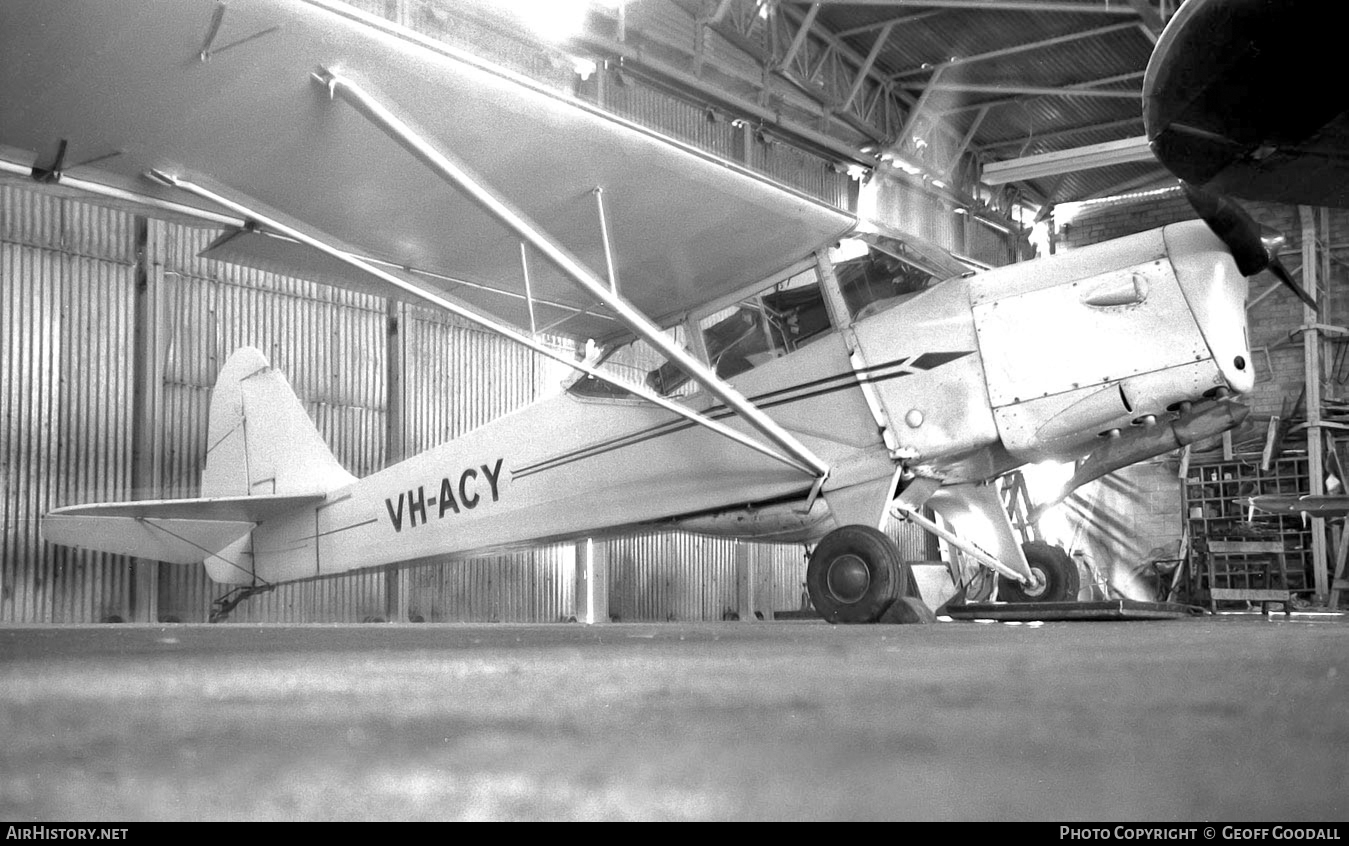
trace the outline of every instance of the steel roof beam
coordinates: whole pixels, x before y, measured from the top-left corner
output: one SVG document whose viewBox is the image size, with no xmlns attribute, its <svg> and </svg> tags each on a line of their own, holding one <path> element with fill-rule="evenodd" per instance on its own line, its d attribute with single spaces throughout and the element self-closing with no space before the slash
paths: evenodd
<svg viewBox="0 0 1349 846">
<path fill-rule="evenodd" d="M 1101 123 L 1087 124 L 1039 134 L 981 142 L 980 149 L 985 152 L 1011 146 L 1020 146 L 1037 142 L 1054 141 L 1094 131 L 1102 131 L 1120 129 L 1143 123 L 1142 114 L 1134 117 Z"/>
<path fill-rule="evenodd" d="M 855 78 L 847 96 L 839 107 L 839 111 L 847 111 L 864 84 L 868 75 L 874 66 L 876 60 L 893 30 L 894 24 L 883 27 L 862 64 L 855 73 Z"/>
<path fill-rule="evenodd" d="M 982 179 L 986 184 L 995 185 L 1042 178 L 1048 176 L 1077 171 L 1144 161 L 1156 161 L 1145 135 L 1132 138 L 1030 156 L 989 164 L 983 168 Z"/>
<path fill-rule="evenodd" d="M 1011 84 L 1002 85 L 995 84 L 937 83 L 934 90 L 964 93 L 1004 94 L 1039 96 L 1066 97 L 1081 97 L 1115 99 L 1141 99 L 1141 92 L 1136 90 L 1104 90 L 1089 88 L 1031 86 Z M 989 104 L 972 104 L 973 108 Z M 913 89 L 918 86 L 905 86 Z M 929 86 L 925 91 L 933 87 Z"/>
<path fill-rule="evenodd" d="M 904 24 L 943 14 L 950 10 L 942 9 L 928 11 L 890 18 L 889 19 L 847 29 L 835 31 L 833 35 L 839 38 L 845 38 L 891 25 Z"/>
<path fill-rule="evenodd" d="M 817 19 L 812 29 L 812 34 L 825 45 L 826 49 L 822 52 L 826 54 L 831 51 L 859 67 L 864 63 L 865 58 L 852 49 L 842 38 L 821 26 Z M 896 112 L 901 108 L 906 111 L 916 103 L 916 98 L 893 86 L 886 77 L 873 68 L 865 76 L 872 79 L 885 92 L 886 98 L 894 103 Z M 869 124 L 871 131 L 876 140 L 882 140 L 890 134 L 890 127 Z M 786 6 L 782 6 L 779 10 L 787 13 L 786 17 L 793 17 L 796 13 Z M 943 122 L 941 128 L 954 137 L 955 132 Z M 822 57 L 812 74 L 819 72 L 825 64 Z"/>
<path fill-rule="evenodd" d="M 951 67 L 970 64 L 990 59 L 1033 51 L 1089 38 L 1097 37 L 1120 31 L 1137 27 L 1137 22 L 1124 22 L 1063 35 L 1028 43 L 1011 46 L 965 57 L 959 57 L 939 64 L 926 67 L 913 68 L 893 74 L 890 78 L 896 80 L 931 72 L 938 67 Z"/>
<path fill-rule="evenodd" d="M 945 171 L 946 179 L 950 180 L 964 153 L 988 114 L 989 108 L 983 108 L 976 115 L 958 146 L 951 156 L 950 163 Z"/>
<path fill-rule="evenodd" d="M 804 19 L 800 24 L 787 51 L 777 65 L 784 69 L 790 67 L 797 54 L 806 41 L 821 7 L 819 3 L 813 3 L 808 11 Z"/>
<path fill-rule="evenodd" d="M 1128 0 L 1137 13 L 1143 26 L 1155 36 L 1164 28 L 1164 22 L 1161 13 L 1152 7 L 1148 0 Z"/>
<path fill-rule="evenodd" d="M 1053 13 L 1098 14 L 1137 17 L 1140 12 L 1131 5 L 1114 5 L 1098 2 L 1067 2 L 1063 0 L 820 0 L 820 2 L 832 5 L 883 7 L 919 7 L 949 9 L 1000 11 L 1017 11 L 1033 13 Z"/>
<path fill-rule="evenodd" d="M 1094 90 L 1102 86 L 1141 79 L 1144 75 L 1144 71 L 1137 71 L 1085 82 L 1069 84 L 1055 89 L 1048 89 L 1052 94 L 1060 96 L 1073 92 Z M 958 106 L 938 112 L 944 116 L 965 111 L 975 110 L 985 107 L 993 108 L 1005 105 L 1024 103 L 1028 99 L 1025 95 Z M 1116 94 L 1126 93 L 1133 97 L 1142 97 L 1139 91 L 1122 92 L 1115 91 Z"/>
<path fill-rule="evenodd" d="M 912 132 L 916 126 L 918 118 L 922 115 L 933 92 L 941 89 L 939 81 L 944 68 L 937 68 L 932 78 L 924 89 L 918 101 L 910 110 L 905 123 L 891 148 L 899 153 L 909 141 Z"/>
</svg>

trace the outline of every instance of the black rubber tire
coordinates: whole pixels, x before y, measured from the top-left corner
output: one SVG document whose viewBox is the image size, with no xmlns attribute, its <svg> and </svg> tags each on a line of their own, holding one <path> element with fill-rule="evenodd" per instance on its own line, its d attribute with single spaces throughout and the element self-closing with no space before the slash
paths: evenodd
<svg viewBox="0 0 1349 846">
<path fill-rule="evenodd" d="M 1076 564 L 1062 548 L 1042 541 L 1032 541 L 1024 544 L 1022 548 L 1032 572 L 1038 573 L 1044 580 L 1043 586 L 1036 590 L 1001 576 L 998 580 L 998 595 L 1000 600 L 1008 602 L 1076 602 L 1080 586 L 1080 577 Z"/>
<path fill-rule="evenodd" d="M 848 525 L 834 530 L 824 537 L 811 555 L 807 570 L 806 587 L 816 612 L 829 623 L 868 623 L 877 621 L 895 601 L 909 592 L 909 569 L 901 559 L 897 545 L 884 533 L 868 526 Z"/>
</svg>

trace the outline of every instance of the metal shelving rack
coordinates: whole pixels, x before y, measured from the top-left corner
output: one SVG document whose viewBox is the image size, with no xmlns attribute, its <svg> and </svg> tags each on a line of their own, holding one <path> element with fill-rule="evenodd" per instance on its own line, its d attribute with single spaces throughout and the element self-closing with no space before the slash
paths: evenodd
<svg viewBox="0 0 1349 846">
<path fill-rule="evenodd" d="M 1182 502 L 1191 540 L 1188 567 L 1188 587 L 1191 600 L 1204 600 L 1210 588 L 1277 588 L 1299 593 L 1311 592 L 1310 577 L 1314 556 L 1311 524 L 1299 515 L 1278 515 L 1257 511 L 1253 514 L 1237 500 L 1243 497 L 1265 494 L 1302 494 L 1308 490 L 1308 455 L 1288 454 L 1271 461 L 1268 469 L 1262 469 L 1260 455 L 1190 464 L 1183 490 Z"/>
</svg>

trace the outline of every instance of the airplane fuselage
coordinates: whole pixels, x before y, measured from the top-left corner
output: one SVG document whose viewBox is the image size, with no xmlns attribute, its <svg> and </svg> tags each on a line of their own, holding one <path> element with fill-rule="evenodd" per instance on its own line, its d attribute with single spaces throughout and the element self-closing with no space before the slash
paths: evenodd
<svg viewBox="0 0 1349 846">
<path fill-rule="evenodd" d="M 1245 331 L 1245 283 L 1221 243 L 1199 221 L 1155 230 L 1060 256 L 953 279 L 732 378 L 733 385 L 835 468 L 811 510 L 804 507 L 814 479 L 638 399 L 562 394 L 508 415 L 454 440 L 327 494 L 325 502 L 263 523 L 252 532 L 252 563 L 257 577 L 274 582 L 408 560 L 602 534 L 658 523 L 708 532 L 769 540 L 811 540 L 849 519 L 828 508 L 840 491 L 890 478 L 898 465 L 948 484 L 983 482 L 1029 461 L 1080 459 L 1106 434 L 1217 392 L 1243 393 L 1253 382 Z M 686 400 L 737 429 L 745 425 L 700 393 Z M 243 569 L 216 565 L 211 574 L 220 581 L 249 581 Z"/>
</svg>

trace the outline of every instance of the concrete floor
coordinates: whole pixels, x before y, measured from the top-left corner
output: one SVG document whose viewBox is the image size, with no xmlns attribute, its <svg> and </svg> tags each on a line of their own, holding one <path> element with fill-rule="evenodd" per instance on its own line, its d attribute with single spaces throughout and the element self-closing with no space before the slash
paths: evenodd
<svg viewBox="0 0 1349 846">
<path fill-rule="evenodd" d="M 639 819 L 1310 821 L 1349 819 L 1349 624 L 1344 617 L 1258 614 L 1144 622 L 833 627 L 817 621 L 767 623 L 333 626 L 207 625 L 0 628 L 0 816 L 9 821 Z"/>
</svg>

